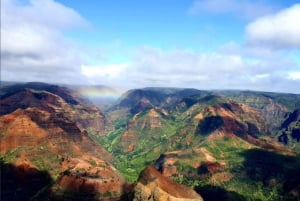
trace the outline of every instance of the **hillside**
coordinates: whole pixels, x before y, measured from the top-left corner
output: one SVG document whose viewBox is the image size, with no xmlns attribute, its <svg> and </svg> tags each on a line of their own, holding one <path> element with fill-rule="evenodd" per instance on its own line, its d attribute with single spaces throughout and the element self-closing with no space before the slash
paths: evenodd
<svg viewBox="0 0 300 201">
<path fill-rule="evenodd" d="M 299 178 L 292 178 L 290 174 L 285 173 L 290 170 L 292 172 L 299 168 L 298 145 L 295 139 L 292 146 L 287 146 L 278 139 L 283 129 L 282 125 L 299 105 L 300 101 L 300 95 L 262 92 L 240 91 L 204 91 L 193 89 L 163 88 L 145 88 L 143 89 L 131 90 L 124 94 L 120 100 L 106 112 L 106 117 L 112 121 L 115 128 L 103 136 L 90 135 L 93 139 L 101 144 L 115 157 L 114 164 L 125 176 L 127 180 L 131 182 L 136 181 L 140 172 L 149 164 L 155 164 L 157 169 L 164 175 L 172 178 L 181 183 L 195 188 L 201 194 L 212 200 L 211 191 L 217 189 L 222 192 L 225 200 L 242 200 L 251 198 L 261 200 L 288 197 L 292 198 L 300 193 L 298 187 L 300 183 Z M 276 161 L 285 160 L 290 161 L 283 165 L 275 164 L 279 169 L 283 169 L 283 173 L 275 176 L 264 176 L 266 169 L 271 168 L 265 163 L 257 173 L 255 169 L 248 168 L 247 155 L 252 162 L 259 163 L 253 156 L 253 153 L 262 153 L 262 160 L 270 161 L 266 157 L 272 157 Z M 267 178 L 259 180 L 253 180 L 250 175 L 251 171 L 259 175 Z M 245 186 L 244 190 L 238 186 Z M 296 125 L 293 119 L 292 125 Z M 249 185 L 249 190 L 245 187 Z M 290 187 L 287 183 L 291 183 Z"/>
<path fill-rule="evenodd" d="M 167 200 L 174 201 L 203 201 L 201 196 L 191 189 L 185 186 L 181 185 L 166 177 L 165 177 L 152 166 L 147 166 L 141 173 L 139 177 L 138 182 L 135 187 L 135 195 L 133 200 L 136 201 L 150 200 L 157 201 L 163 201 Z"/>
<path fill-rule="evenodd" d="M 59 86 L 40 83 L 30 83 L 26 84 L 20 84 L 3 87 L 1 90 L 0 116 L 1 190 L 1 200 L 43 200 L 46 198 L 52 200 L 73 200 L 76 196 L 76 200 L 86 200 L 85 196 L 97 200 L 105 198 L 118 199 L 123 192 L 124 178 L 110 163 L 113 158 L 107 151 L 100 146 L 94 143 L 89 137 L 87 133 L 91 131 L 98 135 L 103 135 L 106 131 L 105 125 L 106 120 L 101 111 L 95 107 L 90 105 L 74 92 Z"/>
<path fill-rule="evenodd" d="M 300 167 L 299 148 L 299 115 L 300 95 L 277 93 L 242 91 L 206 91 L 194 89 L 166 88 L 149 88 L 129 90 L 110 106 L 106 105 L 103 112 L 93 104 L 103 107 L 102 99 L 89 100 L 86 91 L 90 90 L 116 92 L 112 89 L 99 87 L 83 88 L 61 86 L 42 83 L 12 83 L 2 86 L 0 96 L 0 132 L 1 174 L 4 182 L 1 196 L 2 200 L 44 200 L 139 200 L 162 200 L 166 199 L 177 200 L 246 200 L 297 200 L 300 194 L 300 178 L 297 173 Z"/>
</svg>

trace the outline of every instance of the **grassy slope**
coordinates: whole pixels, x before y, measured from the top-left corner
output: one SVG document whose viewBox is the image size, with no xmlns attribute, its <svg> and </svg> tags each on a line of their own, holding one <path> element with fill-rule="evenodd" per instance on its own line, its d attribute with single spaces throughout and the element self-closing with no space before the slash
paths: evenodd
<svg viewBox="0 0 300 201">
<path fill-rule="evenodd" d="M 226 163 L 225 168 L 214 173 L 210 173 L 200 166 L 200 168 L 192 168 L 189 164 L 192 162 L 185 158 L 180 159 L 180 163 L 175 163 L 180 173 L 172 178 L 180 183 L 194 187 L 204 198 L 204 200 L 290 200 L 296 200 L 298 199 L 287 194 L 287 193 L 300 184 L 300 177 L 297 172 L 300 167 L 300 157 L 282 155 L 274 152 L 270 152 L 256 147 L 236 137 L 223 138 L 204 143 L 201 147 L 205 147 L 220 163 Z M 187 173 L 187 170 L 197 172 L 197 178 L 193 175 Z M 195 160 L 194 158 L 189 160 Z"/>
<path fill-rule="evenodd" d="M 90 137 L 95 141 L 103 146 L 111 153 L 115 156 L 114 166 L 124 175 L 128 182 L 133 182 L 137 180 L 139 173 L 143 170 L 145 166 L 152 163 L 163 153 L 173 148 L 169 147 L 167 142 L 170 137 L 175 134 L 179 127 L 183 126 L 182 122 L 175 121 L 171 121 L 167 119 L 162 119 L 162 128 L 146 129 L 147 128 L 136 127 L 134 131 L 137 137 L 137 144 L 133 152 L 127 153 L 123 152 L 119 145 L 120 141 L 120 136 L 126 129 L 122 127 L 116 130 L 110 132 L 105 136 L 98 136 L 90 133 Z"/>
</svg>

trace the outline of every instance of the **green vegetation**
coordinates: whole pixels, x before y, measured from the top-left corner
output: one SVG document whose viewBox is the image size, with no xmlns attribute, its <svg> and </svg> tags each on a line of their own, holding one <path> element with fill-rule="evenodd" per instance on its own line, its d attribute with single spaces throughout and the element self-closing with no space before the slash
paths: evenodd
<svg viewBox="0 0 300 201">
<path fill-rule="evenodd" d="M 18 148 L 11 149 L 8 151 L 3 155 L 1 155 L 1 161 L 6 164 L 12 163 L 15 160 L 20 156 L 21 152 L 25 147 L 16 147 Z"/>
<path fill-rule="evenodd" d="M 111 130 L 102 136 L 93 132 L 93 128 L 86 128 L 90 137 L 114 156 L 113 164 L 125 177 L 128 182 L 135 182 L 143 169 L 150 164 L 154 164 L 161 155 L 170 151 L 175 151 L 174 164 L 177 171 L 172 177 L 176 181 L 194 188 L 207 200 L 247 200 L 251 201 L 280 200 L 300 200 L 289 192 L 293 192 L 299 196 L 300 176 L 300 156 L 289 156 L 267 151 L 247 142 L 247 133 L 258 140 L 267 139 L 272 142 L 272 137 L 284 135 L 288 136 L 287 146 L 300 153 L 300 128 L 299 119 L 291 118 L 284 127 L 287 109 L 290 112 L 300 107 L 300 95 L 258 92 L 224 91 L 206 92 L 195 90 L 148 88 L 149 89 L 133 90 L 127 93 L 118 105 L 107 110 L 105 116 L 113 125 L 105 125 Z M 83 168 L 78 168 L 73 174 L 70 167 L 60 174 L 60 166 L 66 159 L 67 161 L 75 155 L 72 145 L 58 139 L 59 151 L 60 155 L 51 152 L 49 143 L 14 148 L 1 155 L 0 160 L 1 164 L 8 173 L 15 166 L 11 165 L 23 157 L 36 167 L 43 174 L 47 173 L 46 179 L 38 193 L 32 200 L 49 200 L 47 188 L 49 184 L 57 194 L 52 196 L 53 200 L 91 200 L 101 198 L 119 197 L 117 193 L 111 192 L 83 194 L 79 192 L 65 191 L 56 186 L 52 185 L 60 175 L 86 175 L 88 171 Z M 71 104 L 70 109 L 80 107 L 80 113 L 70 111 L 70 115 L 86 114 L 85 109 L 81 107 L 79 99 L 75 99 L 69 94 L 63 91 L 56 94 L 62 97 L 66 102 Z M 47 90 L 41 90 L 41 85 L 33 94 L 36 100 L 44 100 L 50 93 L 56 91 L 56 87 L 46 86 Z M 93 167 L 100 167 L 104 165 L 91 159 L 85 159 Z M 62 118 L 52 122 L 61 128 Z M 38 122 L 39 117 L 33 112 L 34 121 Z M 16 104 L 12 111 L 6 111 L 9 113 L 22 106 Z M 91 179 L 97 176 L 98 173 L 87 175 Z M 0 138 L 7 137 L 6 133 L 0 132 Z M 91 118 L 98 118 L 96 114 L 87 114 Z M 20 89 L 16 88 L 12 94 L 31 86 Z M 14 184 L 9 179 L 5 180 L 9 185 Z M 265 135 L 269 131 L 274 135 Z M 39 180 L 33 179 L 33 184 Z M 50 134 L 53 140 L 55 135 Z M 274 148 L 279 144 L 274 143 Z M 25 192 L 26 188 L 20 190 Z"/>
<path fill-rule="evenodd" d="M 174 165 L 179 173 L 171 177 L 176 181 L 194 188 L 207 200 L 247 200 L 251 201 L 266 200 L 296 200 L 290 196 L 289 192 L 300 183 L 298 176 L 294 177 L 288 172 L 295 172 L 299 165 L 299 157 L 286 156 L 265 151 L 243 140 L 247 133 L 259 139 L 264 139 L 261 129 L 264 123 L 258 121 L 254 113 L 246 117 L 243 112 L 243 107 L 236 106 L 236 112 L 231 106 L 233 101 L 251 106 L 264 113 L 269 112 L 267 106 L 274 104 L 280 105 L 274 113 L 278 116 L 267 116 L 266 126 L 274 120 L 277 127 L 283 120 L 284 108 L 293 109 L 299 105 L 300 96 L 288 95 L 284 98 L 272 93 L 256 92 L 241 92 L 223 91 L 223 92 L 199 94 L 183 98 L 178 105 L 170 105 L 161 102 L 158 108 L 154 107 L 159 113 L 160 127 L 149 127 L 149 108 L 139 111 L 143 108 L 134 108 L 139 112 L 135 116 L 128 114 L 118 116 L 115 110 L 113 122 L 116 129 L 103 136 L 90 135 L 95 141 L 105 147 L 115 158 L 114 165 L 126 178 L 128 182 L 136 181 L 140 172 L 149 164 L 153 164 L 164 152 L 179 150 L 190 150 L 204 148 L 215 158 L 216 162 L 208 164 L 204 155 L 192 153 L 178 156 L 179 160 Z M 210 134 L 216 131 L 224 131 L 224 118 L 208 110 L 208 105 L 216 108 L 222 107 L 230 113 L 238 112 L 226 123 L 231 123 L 227 128 L 234 128 L 233 132 L 234 136 L 228 137 L 224 136 L 210 139 Z M 169 114 L 165 116 L 159 112 L 164 104 Z M 122 137 L 126 131 L 129 137 L 127 142 L 122 141 Z M 199 121 L 195 120 L 195 116 L 201 113 Z M 127 149 L 129 145 L 135 146 L 131 151 Z M 136 103 L 130 107 L 137 107 Z M 201 164 L 197 168 L 196 164 Z"/>
<path fill-rule="evenodd" d="M 123 128 L 119 128 L 119 129 L 112 131 L 109 132 L 105 135 L 107 136 L 100 136 L 97 134 L 90 132 L 88 132 L 90 138 L 96 142 L 97 143 L 103 146 L 107 151 L 112 152 L 113 152 L 113 148 L 117 147 L 117 145 L 119 141 L 121 134 L 126 130 Z"/>
<path fill-rule="evenodd" d="M 179 163 L 176 164 L 180 174 L 174 177 L 175 180 L 183 184 L 194 187 L 206 200 L 219 200 L 221 196 L 223 200 L 263 200 L 298 200 L 287 193 L 289 192 L 300 184 L 300 176 L 298 173 L 300 166 L 300 157 L 288 156 L 256 148 L 237 138 L 226 138 L 224 139 L 220 139 L 209 142 L 204 145 L 213 155 L 220 162 L 224 162 L 227 164 L 224 169 L 215 173 L 208 173 L 207 169 L 200 166 L 198 170 L 198 177 L 193 176 L 194 182 L 191 178 L 187 170 L 193 170 L 187 164 L 178 166 Z M 220 193 L 217 199 L 215 193 Z M 223 176 L 218 179 L 218 174 Z"/>
<path fill-rule="evenodd" d="M 96 135 L 89 131 L 89 135 L 96 143 L 100 144 L 115 157 L 113 164 L 120 172 L 124 175 L 128 182 L 133 182 L 137 180 L 139 173 L 143 170 L 145 166 L 151 164 L 163 153 L 170 150 L 174 150 L 175 147 L 173 147 L 168 143 L 168 139 L 174 135 L 181 128 L 185 126 L 185 122 L 179 119 L 164 118 L 160 116 L 158 120 L 160 122 L 160 126 L 151 128 L 149 124 L 150 120 L 149 111 L 143 111 L 136 116 L 135 125 L 133 128 L 130 128 L 130 132 L 135 136 L 136 140 L 134 143 L 134 149 L 128 153 L 126 146 L 127 146 L 132 142 L 127 142 L 121 141 L 121 137 L 126 130 L 124 120 L 125 118 L 120 117 L 120 120 L 116 120 L 114 121 L 116 129 L 107 133 L 105 136 Z"/>
</svg>

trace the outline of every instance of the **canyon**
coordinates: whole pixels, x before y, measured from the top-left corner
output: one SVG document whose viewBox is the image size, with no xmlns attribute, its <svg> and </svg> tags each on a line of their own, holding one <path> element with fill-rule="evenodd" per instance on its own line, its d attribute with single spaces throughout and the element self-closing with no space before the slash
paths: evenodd
<svg viewBox="0 0 300 201">
<path fill-rule="evenodd" d="M 118 99 L 105 102 L 90 100 L 82 94 L 83 87 L 69 87 L 43 83 L 13 83 L 1 87 L 0 118 L 1 190 L 1 200 L 86 200 L 240 200 L 297 200 L 300 194 L 300 178 L 297 172 L 300 167 L 299 121 L 300 95 L 279 93 L 243 91 L 229 91 L 223 90 L 209 91 L 193 89 L 167 88 L 146 88 L 129 90 Z"/>
</svg>

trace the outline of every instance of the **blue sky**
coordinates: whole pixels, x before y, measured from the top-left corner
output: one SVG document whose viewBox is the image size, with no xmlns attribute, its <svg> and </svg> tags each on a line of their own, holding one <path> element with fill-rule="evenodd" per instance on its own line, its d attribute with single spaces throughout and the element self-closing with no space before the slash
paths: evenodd
<svg viewBox="0 0 300 201">
<path fill-rule="evenodd" d="M 300 2 L 290 0 L 281 1 L 261 0 L 154 0 L 150 1 L 132 0 L 127 1 L 115 0 L 87 1 L 71 0 L 2 0 L 1 5 L 1 79 L 13 81 L 39 81 L 57 83 L 82 84 L 101 84 L 123 89 L 136 88 L 149 86 L 192 87 L 202 89 L 243 89 L 300 93 L 300 13 Z"/>
<path fill-rule="evenodd" d="M 167 49 L 177 47 L 206 51 L 206 49 L 200 47 L 208 38 L 215 47 L 232 40 L 239 42 L 243 41 L 244 28 L 250 20 L 245 16 L 241 15 L 232 11 L 216 13 L 204 9 L 200 9 L 191 14 L 191 10 L 196 1 L 180 0 L 164 0 L 142 1 L 138 0 L 122 1 L 118 0 L 106 1 L 93 1 L 89 3 L 78 1 L 65 0 L 60 2 L 76 10 L 86 19 L 90 22 L 93 28 L 90 32 L 85 31 L 81 36 L 75 32 L 71 35 L 81 40 L 90 44 L 101 43 L 105 44 L 109 41 L 121 40 L 124 44 L 131 46 L 151 45 L 160 48 L 165 48 Z M 289 7 L 298 1 L 251 1 L 254 5 L 259 2 L 264 2 L 263 5 L 267 7 L 263 14 L 269 14 L 282 8 Z M 236 3 L 240 1 L 228 1 Z M 227 2 L 222 0 L 219 2 Z"/>
<path fill-rule="evenodd" d="M 176 48 L 183 48 L 200 51 L 211 51 L 221 44 L 233 39 L 237 41 L 242 41 L 243 27 L 246 23 L 246 20 L 242 18 L 236 18 L 229 15 L 220 16 L 212 14 L 190 14 L 189 10 L 193 4 L 193 1 L 185 1 L 181 0 L 177 1 L 166 0 L 158 1 L 95 1 L 89 4 L 83 3 L 80 1 L 60 1 L 63 3 L 75 9 L 81 13 L 83 17 L 91 23 L 92 27 L 90 31 L 86 30 L 80 33 L 73 32 L 68 34 L 73 37 L 83 42 L 94 46 L 103 45 L 117 41 L 122 42 L 123 45 L 131 47 L 148 46 L 169 50 Z M 233 23 L 233 26 L 229 26 L 228 22 Z"/>
</svg>

